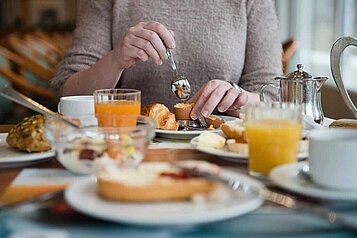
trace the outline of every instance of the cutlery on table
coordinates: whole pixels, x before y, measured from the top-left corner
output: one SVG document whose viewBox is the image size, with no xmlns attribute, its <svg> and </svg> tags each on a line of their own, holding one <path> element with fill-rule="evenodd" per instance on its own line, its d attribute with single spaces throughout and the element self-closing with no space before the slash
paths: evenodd
<svg viewBox="0 0 357 238">
<path fill-rule="evenodd" d="M 76 124 L 62 117 L 58 114 L 45 107 L 37 102 L 26 96 L 13 89 L 12 87 L 8 86 L 2 86 L 4 87 L 0 87 L 0 95 L 25 107 L 47 116 L 49 116 L 70 126 L 75 128 L 79 128 L 80 127 Z"/>
<path fill-rule="evenodd" d="M 353 230 L 357 231 L 357 219 L 347 215 L 343 215 L 336 212 L 330 209 L 310 203 L 306 202 L 298 201 L 294 198 L 290 196 L 275 192 L 265 188 L 255 187 L 242 182 L 238 180 L 233 180 L 229 179 L 207 172 L 201 171 L 195 168 L 191 168 L 180 166 L 173 164 L 173 167 L 181 169 L 186 173 L 194 177 L 199 177 L 218 182 L 225 185 L 229 187 L 235 191 L 241 191 L 247 194 L 250 194 L 254 196 L 257 196 L 262 199 L 288 208 L 298 210 L 318 216 L 328 220 L 332 224 L 337 224 Z"/>
<path fill-rule="evenodd" d="M 177 68 L 177 66 L 172 51 L 169 47 L 167 50 L 168 61 L 173 70 L 174 74 L 171 81 L 171 87 L 172 91 L 176 96 L 178 98 L 181 100 L 186 100 L 190 97 L 191 89 L 189 82 L 185 76 L 179 74 Z"/>
</svg>

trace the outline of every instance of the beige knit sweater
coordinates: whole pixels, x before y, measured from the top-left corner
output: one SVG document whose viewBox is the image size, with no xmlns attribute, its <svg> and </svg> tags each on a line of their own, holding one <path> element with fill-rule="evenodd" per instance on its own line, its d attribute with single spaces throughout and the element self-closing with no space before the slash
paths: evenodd
<svg viewBox="0 0 357 238">
<path fill-rule="evenodd" d="M 104 55 L 113 49 L 129 27 L 133 26 L 142 21 L 158 21 L 166 26 L 175 33 L 176 47 L 174 51 L 179 71 L 189 79 L 193 93 L 197 92 L 206 82 L 212 79 L 222 79 L 236 82 L 247 91 L 258 92 L 263 84 L 274 82 L 273 78 L 281 74 L 281 45 L 279 41 L 277 23 L 273 2 L 269 0 L 99 0 L 78 0 L 78 9 L 77 23 L 73 38 L 73 43 L 59 67 L 51 84 L 59 94 L 64 83 L 75 72 L 82 71 L 92 66 Z M 160 67 L 149 61 L 139 63 L 124 71 L 117 86 L 123 88 L 134 88 L 142 91 L 142 104 L 144 105 L 150 102 L 159 102 L 171 107 L 177 100 L 171 91 L 170 84 L 172 72 L 167 61 Z"/>
</svg>

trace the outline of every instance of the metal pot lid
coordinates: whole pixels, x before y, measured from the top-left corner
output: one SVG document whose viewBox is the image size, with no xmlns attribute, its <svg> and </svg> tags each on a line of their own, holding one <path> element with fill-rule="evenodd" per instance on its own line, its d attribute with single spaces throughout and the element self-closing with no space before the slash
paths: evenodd
<svg viewBox="0 0 357 238">
<path fill-rule="evenodd" d="M 288 74 L 286 77 L 286 80 L 307 80 L 312 79 L 312 75 L 311 75 L 303 70 L 304 67 L 303 64 L 297 64 L 297 70 Z"/>
</svg>

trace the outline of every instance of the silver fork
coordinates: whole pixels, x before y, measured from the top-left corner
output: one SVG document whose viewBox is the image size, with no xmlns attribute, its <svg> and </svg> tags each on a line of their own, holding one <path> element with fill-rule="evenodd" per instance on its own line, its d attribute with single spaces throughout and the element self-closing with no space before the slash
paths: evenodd
<svg viewBox="0 0 357 238">
<path fill-rule="evenodd" d="M 177 165 L 173 165 L 174 167 L 182 169 L 185 172 L 195 177 L 205 178 L 209 180 L 218 182 L 228 186 L 235 191 L 241 191 L 245 193 L 249 194 L 253 196 L 257 196 L 262 199 L 288 208 L 298 210 L 315 215 L 321 217 L 325 219 L 332 224 L 337 224 L 343 226 L 352 230 L 357 231 L 357 219 L 347 215 L 343 215 L 336 212 L 330 209 L 307 202 L 298 201 L 294 198 L 290 196 L 275 192 L 265 188 L 255 187 L 242 182 L 238 180 L 233 180 L 207 172 L 197 170 L 196 168 L 190 168 L 184 167 Z"/>
</svg>

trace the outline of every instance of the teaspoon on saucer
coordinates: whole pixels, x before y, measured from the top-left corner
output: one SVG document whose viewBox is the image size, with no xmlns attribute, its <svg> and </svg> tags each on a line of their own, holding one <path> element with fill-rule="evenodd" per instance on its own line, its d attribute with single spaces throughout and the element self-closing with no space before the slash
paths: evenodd
<svg viewBox="0 0 357 238">
<path fill-rule="evenodd" d="M 171 49 L 169 47 L 167 50 L 168 61 L 173 70 L 174 74 L 171 81 L 171 89 L 172 91 L 176 96 L 178 98 L 181 100 L 186 100 L 190 97 L 191 89 L 189 82 L 185 76 L 179 74 L 177 68 L 175 60 Z"/>
</svg>

